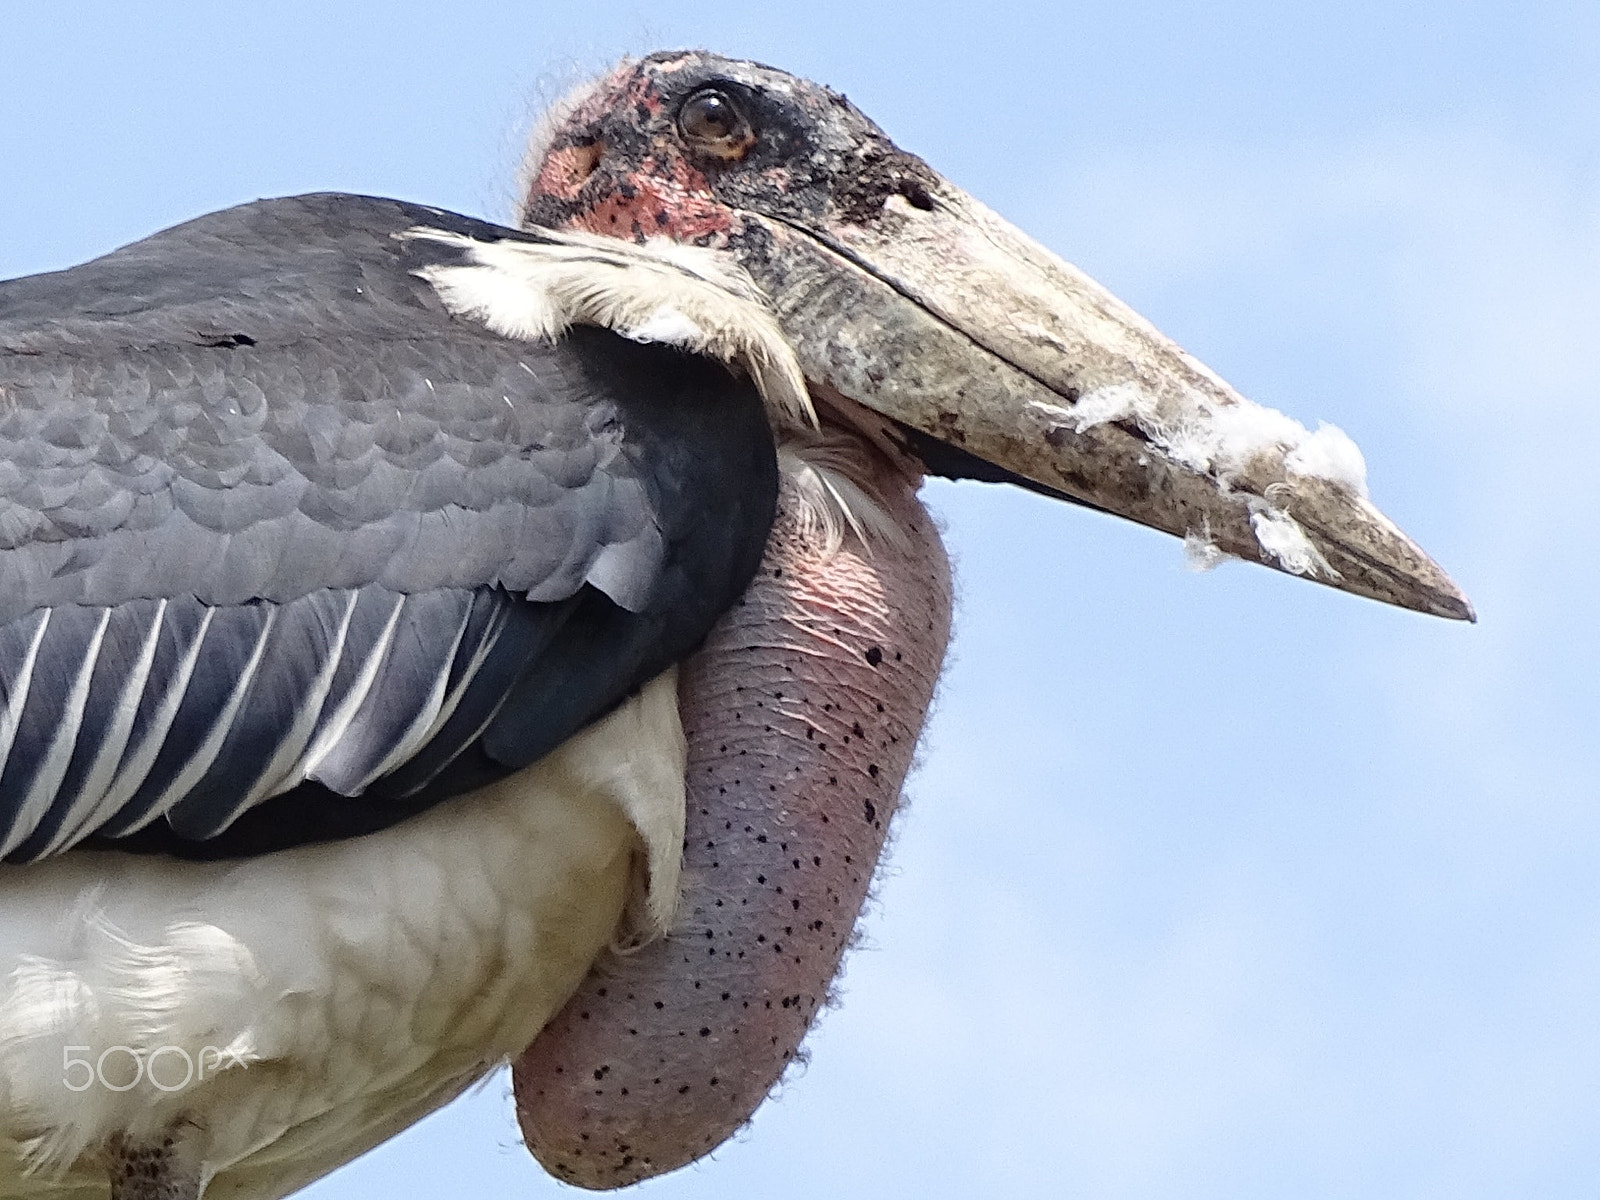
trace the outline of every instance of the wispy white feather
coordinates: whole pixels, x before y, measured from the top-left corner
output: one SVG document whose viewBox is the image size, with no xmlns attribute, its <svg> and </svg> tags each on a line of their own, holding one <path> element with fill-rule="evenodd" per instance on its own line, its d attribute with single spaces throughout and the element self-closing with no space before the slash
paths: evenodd
<svg viewBox="0 0 1600 1200">
<path fill-rule="evenodd" d="M 535 240 L 484 241 L 457 233 L 417 226 L 397 236 L 448 246 L 463 252 L 464 264 L 423 267 L 416 273 L 431 284 L 452 313 L 480 321 L 501 336 L 551 342 L 576 323 L 600 326 L 641 341 L 660 341 L 738 365 L 748 372 L 765 399 L 771 420 L 780 429 L 816 428 L 818 423 L 799 364 L 755 283 L 737 265 L 712 251 L 657 238 L 640 245 L 582 233 L 539 229 L 527 231 Z"/>
<path fill-rule="evenodd" d="M 869 555 L 877 544 L 905 550 L 905 532 L 886 511 L 881 500 L 859 481 L 873 478 L 875 470 L 866 460 L 873 452 L 860 439 L 848 434 L 831 435 L 827 430 L 816 433 L 797 433 L 785 438 L 778 447 L 779 469 L 793 482 L 800 500 L 796 518 L 804 534 L 818 543 L 826 554 L 836 553 L 843 544 L 847 532 L 854 535 Z"/>
</svg>

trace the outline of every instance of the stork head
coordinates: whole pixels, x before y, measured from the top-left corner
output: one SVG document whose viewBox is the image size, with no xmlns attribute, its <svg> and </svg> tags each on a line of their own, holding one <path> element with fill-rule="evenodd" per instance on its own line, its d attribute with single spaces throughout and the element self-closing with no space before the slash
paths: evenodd
<svg viewBox="0 0 1600 1200">
<path fill-rule="evenodd" d="M 842 94 L 771 68 L 702 52 L 666 53 L 623 63 L 610 74 L 570 94 L 551 109 L 529 148 L 523 218 L 533 224 L 579 224 L 596 232 L 639 240 L 658 235 L 724 247 L 743 239 L 752 213 L 818 230 L 875 221 L 893 195 L 925 208 L 941 180 L 923 161 L 901 150 Z"/>
<path fill-rule="evenodd" d="M 818 401 L 880 440 L 889 440 L 936 474 L 1017 481 L 1182 536 L 1202 558 L 1240 557 L 1386 602 L 1447 617 L 1472 619 L 1471 604 L 1444 572 L 1368 501 L 1361 452 L 1331 425 L 1310 432 L 1296 421 L 1246 400 L 1098 284 L 1005 222 L 894 142 L 841 94 L 772 68 L 692 50 L 629 61 L 555 105 L 530 147 L 519 217 L 523 224 L 573 227 L 641 241 L 664 236 L 732 254 L 769 296 Z"/>
</svg>

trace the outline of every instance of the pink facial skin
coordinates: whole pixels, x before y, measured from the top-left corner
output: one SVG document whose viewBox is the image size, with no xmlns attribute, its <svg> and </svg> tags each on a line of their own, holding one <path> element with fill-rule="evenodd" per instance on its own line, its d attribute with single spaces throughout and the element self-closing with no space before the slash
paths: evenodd
<svg viewBox="0 0 1600 1200">
<path fill-rule="evenodd" d="M 903 546 L 863 546 L 852 536 L 830 557 L 797 519 L 796 493 L 787 478 L 760 575 L 680 674 L 680 703 L 688 744 L 688 808 L 680 908 L 670 935 L 631 954 L 607 956 L 513 1067 L 517 1111 L 526 1144 L 549 1173 L 590 1190 L 620 1187 L 673 1170 L 711 1152 L 743 1124 L 777 1083 L 830 992 L 871 883 L 942 663 L 950 624 L 950 575 L 938 533 L 914 495 L 917 483 L 874 455 L 875 477 L 865 482 L 906 537 Z"/>
</svg>

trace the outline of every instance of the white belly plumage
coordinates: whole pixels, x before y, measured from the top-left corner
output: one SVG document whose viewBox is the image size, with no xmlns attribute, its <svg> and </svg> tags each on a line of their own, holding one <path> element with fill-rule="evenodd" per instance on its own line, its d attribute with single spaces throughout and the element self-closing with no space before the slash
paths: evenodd
<svg viewBox="0 0 1600 1200">
<path fill-rule="evenodd" d="M 186 1118 L 211 1180 L 207 1199 L 282 1196 L 439 1106 L 527 1044 L 576 987 L 599 951 L 620 936 L 648 936 L 664 928 L 675 903 L 684 814 L 684 744 L 673 669 L 530 769 L 371 836 L 234 862 L 191 863 L 111 852 L 77 852 L 0 875 L 0 1196 L 105 1196 L 106 1176 L 96 1151 L 115 1132 L 155 1136 Z"/>
</svg>

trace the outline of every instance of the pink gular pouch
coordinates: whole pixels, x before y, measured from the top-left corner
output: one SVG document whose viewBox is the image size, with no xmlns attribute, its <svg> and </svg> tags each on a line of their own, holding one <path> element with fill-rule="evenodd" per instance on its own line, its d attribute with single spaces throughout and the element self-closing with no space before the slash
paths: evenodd
<svg viewBox="0 0 1600 1200">
<path fill-rule="evenodd" d="M 680 705 L 688 747 L 686 831 L 678 912 L 668 936 L 628 953 L 607 955 L 515 1066 L 518 1113 L 530 1148 L 553 1175 L 586 1187 L 613 1187 L 668 1170 L 711 1151 L 744 1123 L 784 1071 L 828 995 L 871 883 L 943 658 L 950 622 L 949 574 L 937 533 L 903 472 L 879 465 L 883 509 L 905 534 L 868 550 L 855 538 L 832 550 L 823 531 L 798 519 L 803 501 L 788 480 L 760 573 L 745 596 L 680 672 Z"/>
</svg>

